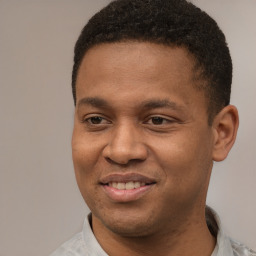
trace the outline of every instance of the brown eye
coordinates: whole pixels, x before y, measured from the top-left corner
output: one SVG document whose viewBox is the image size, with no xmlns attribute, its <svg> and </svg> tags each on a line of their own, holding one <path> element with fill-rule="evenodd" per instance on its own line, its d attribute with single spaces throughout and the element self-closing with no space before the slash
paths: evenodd
<svg viewBox="0 0 256 256">
<path fill-rule="evenodd" d="M 103 118 L 98 116 L 94 116 L 96 117 L 92 117 L 87 120 L 92 124 L 100 124 L 102 122 Z"/>
<path fill-rule="evenodd" d="M 152 117 L 152 123 L 155 125 L 159 125 L 163 124 L 164 120 L 164 118 L 158 117 Z"/>
</svg>

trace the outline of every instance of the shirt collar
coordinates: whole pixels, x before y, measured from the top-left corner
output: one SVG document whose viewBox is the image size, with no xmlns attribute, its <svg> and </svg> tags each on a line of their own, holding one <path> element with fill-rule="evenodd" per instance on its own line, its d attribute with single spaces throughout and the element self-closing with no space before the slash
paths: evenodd
<svg viewBox="0 0 256 256">
<path fill-rule="evenodd" d="M 85 244 L 88 251 L 88 255 L 103 256 L 107 256 L 106 252 L 102 249 L 93 233 L 91 226 L 92 214 L 91 216 L 91 212 L 87 217 L 84 222 L 83 229 L 82 233 Z"/>
<path fill-rule="evenodd" d="M 215 248 L 211 256 L 234 256 L 230 240 L 225 234 L 219 217 L 216 212 L 211 209 L 212 212 L 216 222 L 217 222 L 218 228 L 217 240 Z"/>
</svg>

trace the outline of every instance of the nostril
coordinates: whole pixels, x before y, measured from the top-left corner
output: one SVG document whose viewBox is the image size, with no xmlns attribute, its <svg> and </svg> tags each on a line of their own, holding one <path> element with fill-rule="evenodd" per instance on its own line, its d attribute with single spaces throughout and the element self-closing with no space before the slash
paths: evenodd
<svg viewBox="0 0 256 256">
<path fill-rule="evenodd" d="M 144 162 L 144 160 L 138 159 L 129 159 L 126 161 L 121 161 L 120 159 L 118 160 L 111 159 L 110 157 L 105 157 L 105 159 L 108 163 L 117 165 L 124 166 L 124 167 L 128 165 L 139 163 Z"/>
<path fill-rule="evenodd" d="M 108 157 L 105 157 L 106 161 L 111 164 L 112 164 L 114 163 L 115 162 Z"/>
<path fill-rule="evenodd" d="M 111 164 L 117 164 L 122 166 L 126 166 L 129 162 L 129 160 L 124 162 L 125 161 L 118 160 L 114 160 L 109 157 L 105 157 L 106 161 Z"/>
</svg>

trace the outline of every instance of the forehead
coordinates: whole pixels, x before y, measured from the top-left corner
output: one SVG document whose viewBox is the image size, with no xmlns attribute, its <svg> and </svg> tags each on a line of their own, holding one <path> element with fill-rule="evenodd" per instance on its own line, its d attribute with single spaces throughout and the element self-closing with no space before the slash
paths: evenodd
<svg viewBox="0 0 256 256">
<path fill-rule="evenodd" d="M 126 42 L 108 43 L 97 45 L 88 50 L 83 59 L 78 74 L 78 79 L 82 71 L 84 75 L 85 75 L 93 70 L 101 71 L 100 75 L 112 69 L 123 71 L 130 71 L 134 66 L 138 72 L 134 73 L 130 79 L 138 77 L 134 75 L 139 75 L 143 76 L 143 79 L 147 78 L 151 79 L 158 78 L 159 75 L 179 76 L 178 75 L 186 73 L 188 76 L 193 75 L 194 60 L 191 54 L 183 47 L 172 47 L 160 44 L 145 42 L 128 41 Z M 119 73 L 124 76 L 125 72 Z"/>
<path fill-rule="evenodd" d="M 109 98 L 114 102 L 117 97 L 126 101 L 133 100 L 134 97 L 143 99 L 160 97 L 164 98 L 180 96 L 178 97 L 185 102 L 191 101 L 199 96 L 202 98 L 202 95 L 198 95 L 198 90 L 194 89 L 195 78 L 194 71 L 194 61 L 192 56 L 183 47 L 173 47 L 145 42 L 120 42 L 116 43 L 101 44 L 93 47 L 85 54 L 79 70 L 77 80 L 77 100 L 86 97 L 98 97 Z"/>
</svg>

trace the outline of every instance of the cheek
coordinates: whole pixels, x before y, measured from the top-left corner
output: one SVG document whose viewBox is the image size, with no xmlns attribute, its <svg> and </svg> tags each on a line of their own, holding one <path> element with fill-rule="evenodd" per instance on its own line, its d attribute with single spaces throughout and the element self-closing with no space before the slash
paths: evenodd
<svg viewBox="0 0 256 256">
<path fill-rule="evenodd" d="M 74 129 L 72 140 L 72 155 L 75 173 L 78 185 L 80 189 L 80 190 L 84 187 L 88 186 L 90 181 L 91 183 L 96 179 L 92 177 L 98 173 L 93 172 L 94 166 L 96 165 L 99 155 L 99 147 L 88 138 L 86 137 L 84 133 L 78 132 Z"/>
<path fill-rule="evenodd" d="M 101 148 L 102 148 L 102 142 L 103 140 L 96 135 L 92 135 L 85 131 L 85 130 L 81 125 L 76 122 L 74 128 L 72 139 L 72 153 L 75 170 L 76 172 L 76 166 L 79 171 L 85 170 L 83 171 L 90 171 L 97 161 L 99 157 Z"/>
<path fill-rule="evenodd" d="M 72 143 L 72 149 L 73 161 L 75 173 L 76 178 L 79 189 L 82 196 L 87 205 L 96 216 L 98 216 L 98 209 L 103 209 L 105 206 L 99 189 L 98 182 L 102 169 L 103 171 L 103 166 L 99 167 L 99 159 L 101 155 L 100 145 L 96 143 L 89 142 L 81 136 L 73 136 Z"/>
<path fill-rule="evenodd" d="M 94 172 L 94 167 L 97 161 L 97 151 L 91 147 L 86 143 L 81 143 L 81 141 L 77 141 L 73 139 L 72 142 L 72 152 L 74 168 L 77 183 L 81 194 L 88 206 L 91 208 L 92 203 L 95 196 L 97 196 L 97 190 L 95 189 L 97 184 L 97 172 Z"/>
<path fill-rule="evenodd" d="M 187 133 L 182 133 L 178 134 L 167 140 L 165 140 L 157 144 L 160 145 L 156 150 L 156 154 L 158 158 L 158 163 L 160 163 L 161 167 L 165 174 L 168 187 L 179 188 L 176 193 L 187 193 L 189 189 L 198 188 L 207 182 L 212 163 L 211 156 L 211 144 L 209 139 L 209 135 L 207 132 L 204 137 L 201 133 L 192 132 Z"/>
</svg>

